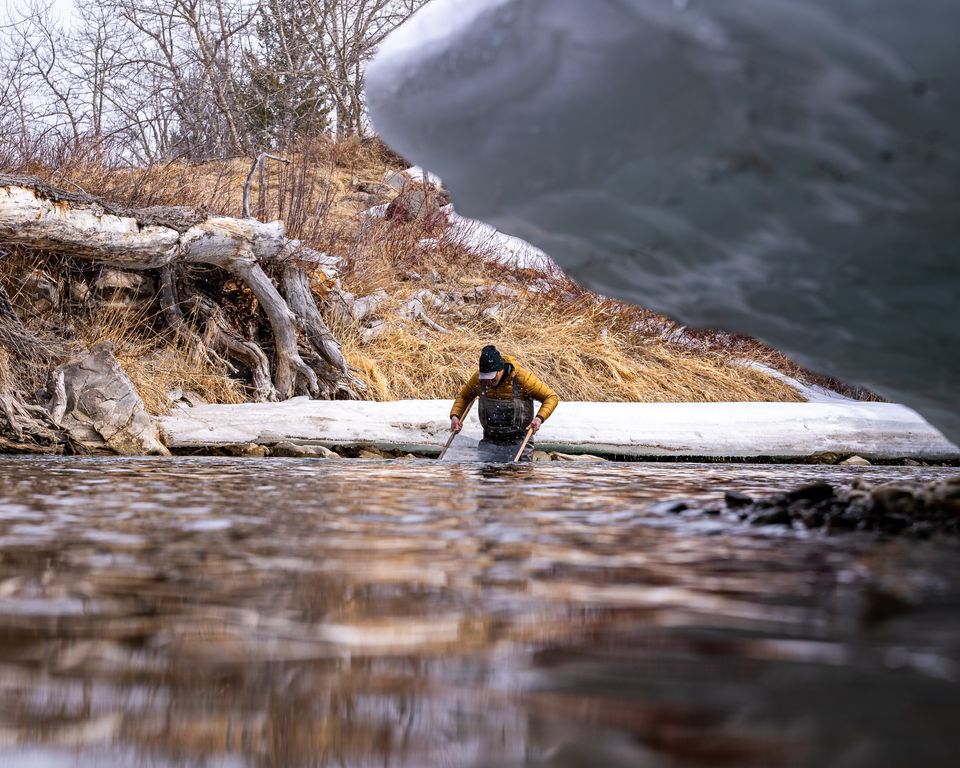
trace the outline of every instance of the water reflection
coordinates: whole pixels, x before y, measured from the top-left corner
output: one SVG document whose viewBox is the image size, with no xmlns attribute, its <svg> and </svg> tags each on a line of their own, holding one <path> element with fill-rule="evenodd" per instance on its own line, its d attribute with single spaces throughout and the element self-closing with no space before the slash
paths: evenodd
<svg viewBox="0 0 960 768">
<path fill-rule="evenodd" d="M 760 494 L 815 478 L 936 478 L 941 470 L 722 465 L 453 465 L 413 462 L 186 459 L 162 460 L 20 459 L 0 460 L 0 757 L 5 765 L 406 765 L 813 766 L 953 765 L 951 737 L 960 720 L 960 578 L 956 545 L 750 529 L 727 520 L 652 513 L 649 504 L 667 497 L 719 498 L 726 489 Z"/>
</svg>

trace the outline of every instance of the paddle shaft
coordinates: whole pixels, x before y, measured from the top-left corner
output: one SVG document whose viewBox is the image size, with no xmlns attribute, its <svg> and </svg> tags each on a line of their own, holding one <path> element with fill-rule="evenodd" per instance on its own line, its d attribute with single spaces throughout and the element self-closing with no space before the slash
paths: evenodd
<svg viewBox="0 0 960 768">
<path fill-rule="evenodd" d="M 444 457 L 458 432 L 451 429 L 451 433 L 445 445 L 438 458 L 438 460 L 442 460 Z M 477 398 L 475 397 L 468 403 L 460 419 L 462 425 L 464 423 L 471 409 Z"/>
<path fill-rule="evenodd" d="M 515 462 L 519 460 L 529 441 L 533 433 L 532 427 L 528 427 L 525 437 L 516 455 L 513 460 Z"/>
</svg>

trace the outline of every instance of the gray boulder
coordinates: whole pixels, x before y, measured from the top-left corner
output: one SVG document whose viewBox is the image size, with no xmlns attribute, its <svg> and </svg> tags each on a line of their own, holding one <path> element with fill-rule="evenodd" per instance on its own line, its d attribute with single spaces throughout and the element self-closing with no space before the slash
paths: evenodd
<svg viewBox="0 0 960 768">
<path fill-rule="evenodd" d="M 130 380 L 114 357 L 112 342 L 98 344 L 54 370 L 47 385 L 50 399 L 47 407 L 55 424 L 66 431 L 74 449 L 83 453 L 112 453 L 122 455 L 170 455 L 161 438 L 160 432 Z"/>
</svg>

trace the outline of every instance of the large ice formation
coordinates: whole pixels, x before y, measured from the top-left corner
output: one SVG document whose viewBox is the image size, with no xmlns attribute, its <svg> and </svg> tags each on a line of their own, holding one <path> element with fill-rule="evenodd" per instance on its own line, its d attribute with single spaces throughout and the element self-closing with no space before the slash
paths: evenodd
<svg viewBox="0 0 960 768">
<path fill-rule="evenodd" d="M 918 410 L 956 442 L 960 440 L 960 44 L 960 2 L 943 0 L 433 0 L 386 41 L 368 72 L 368 97 L 374 124 L 395 149 L 444 178 L 460 211 L 534 243 L 590 288 L 664 312 L 687 324 L 727 328 L 761 338 L 812 369 L 869 387 Z"/>
</svg>

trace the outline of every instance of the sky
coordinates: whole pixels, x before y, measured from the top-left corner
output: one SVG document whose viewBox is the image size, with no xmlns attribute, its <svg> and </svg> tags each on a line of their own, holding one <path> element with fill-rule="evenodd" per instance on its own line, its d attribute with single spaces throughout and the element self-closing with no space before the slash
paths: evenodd
<svg viewBox="0 0 960 768">
<path fill-rule="evenodd" d="M 40 0 L 46 4 L 51 4 L 62 21 L 72 15 L 73 11 L 73 0 Z M 27 4 L 26 0 L 0 0 L 0 19 L 4 20 L 8 18 L 11 11 L 17 8 L 23 7 Z"/>
</svg>

